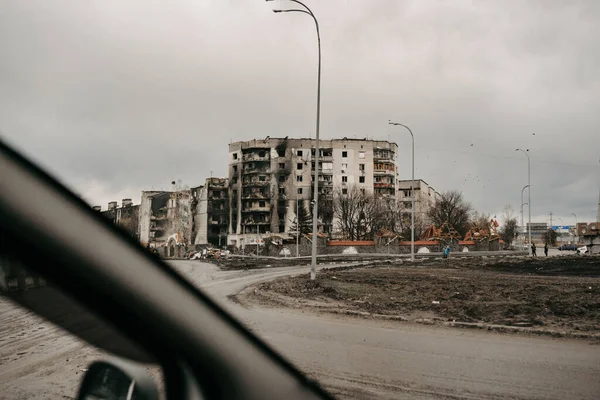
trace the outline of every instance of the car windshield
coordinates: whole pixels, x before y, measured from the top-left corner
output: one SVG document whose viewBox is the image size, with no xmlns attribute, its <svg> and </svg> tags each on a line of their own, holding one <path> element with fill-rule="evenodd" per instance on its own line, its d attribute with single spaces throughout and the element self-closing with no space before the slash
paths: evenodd
<svg viewBox="0 0 600 400">
<path fill-rule="evenodd" d="M 332 394 L 341 398 L 600 398 L 600 121 L 600 2 L 592 0 L 511 2 L 408 0 L 141 1 L 2 0 L 0 10 L 0 139 L 35 162 L 86 202 L 89 208 L 168 264 Z M 86 362 L 100 354 L 90 350 L 79 358 L 68 355 L 84 342 L 107 349 L 101 338 L 116 338 L 113 353 L 151 363 L 148 356 L 99 319 L 73 307 L 67 293 L 56 293 L 36 277 L 3 260 L 0 271 L 0 398 L 74 397 Z M 60 321 L 81 312 L 82 320 L 72 320 L 76 327 L 89 326 L 88 334 L 76 339 Z M 26 309 L 32 309 L 65 329 L 55 329 Z M 38 306 L 52 303 L 43 313 Z"/>
</svg>

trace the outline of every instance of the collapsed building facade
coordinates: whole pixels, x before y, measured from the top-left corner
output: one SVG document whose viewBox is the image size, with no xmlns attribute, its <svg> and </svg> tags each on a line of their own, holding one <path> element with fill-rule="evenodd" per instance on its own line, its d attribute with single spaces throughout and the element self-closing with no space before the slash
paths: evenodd
<svg viewBox="0 0 600 400">
<path fill-rule="evenodd" d="M 313 182 L 315 175 L 316 160 L 315 139 L 267 138 L 229 144 L 229 231 L 228 244 L 237 246 L 253 243 L 273 234 L 289 235 L 298 217 L 300 207 L 312 211 L 311 202 L 315 197 Z M 397 144 L 386 141 L 342 138 L 344 139 L 320 140 L 318 185 L 319 211 L 319 231 L 332 235 L 335 225 L 333 211 L 333 191 L 346 192 L 352 186 L 382 196 L 396 197 L 396 162 Z"/>
<path fill-rule="evenodd" d="M 191 189 L 192 201 L 191 205 L 193 212 L 193 224 L 191 238 L 191 244 L 198 245 L 212 244 L 220 246 L 227 243 L 227 235 L 229 224 L 229 203 L 228 180 L 224 178 L 211 178 L 206 179 L 205 185 Z"/>
<path fill-rule="evenodd" d="M 169 252 L 177 247 L 185 247 L 211 244 L 218 245 L 227 243 L 227 236 L 229 207 L 228 194 L 228 181 L 224 178 L 208 178 L 204 185 L 191 188 L 181 187 L 168 191 L 142 191 L 139 216 L 140 236 L 140 241 L 153 247 L 167 246 Z"/>
</svg>

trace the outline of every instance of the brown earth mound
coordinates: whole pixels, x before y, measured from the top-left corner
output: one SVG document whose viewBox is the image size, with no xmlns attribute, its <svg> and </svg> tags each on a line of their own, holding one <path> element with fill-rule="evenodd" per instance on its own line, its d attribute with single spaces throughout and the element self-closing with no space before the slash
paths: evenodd
<svg viewBox="0 0 600 400">
<path fill-rule="evenodd" d="M 409 320 L 431 319 L 529 327 L 596 333 L 600 333 L 600 257 L 554 257 L 546 259 L 513 258 L 496 261 L 492 259 L 469 259 L 429 260 L 414 264 L 391 265 L 366 268 L 353 268 L 342 270 L 323 270 L 316 281 L 310 281 L 307 276 L 280 279 L 263 284 L 250 296 L 264 302 L 275 301 L 280 304 L 286 300 L 293 306 L 309 305 L 332 311 L 336 309 L 404 317 Z"/>
</svg>

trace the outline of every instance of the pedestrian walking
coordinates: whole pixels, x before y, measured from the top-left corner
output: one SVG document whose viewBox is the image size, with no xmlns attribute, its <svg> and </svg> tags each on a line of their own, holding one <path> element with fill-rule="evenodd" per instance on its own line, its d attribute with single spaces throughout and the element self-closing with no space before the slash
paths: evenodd
<svg viewBox="0 0 600 400">
<path fill-rule="evenodd" d="M 449 256 L 450 250 L 451 250 L 449 245 L 448 244 L 444 250 L 443 254 L 443 258 L 448 258 Z"/>
<path fill-rule="evenodd" d="M 536 248 L 535 243 L 532 243 L 531 248 L 533 258 L 534 257 L 538 256 L 537 255 L 536 252 Z"/>
<path fill-rule="evenodd" d="M 544 250 L 545 255 L 547 258 L 548 254 L 548 245 L 549 244 L 545 243 Z"/>
</svg>

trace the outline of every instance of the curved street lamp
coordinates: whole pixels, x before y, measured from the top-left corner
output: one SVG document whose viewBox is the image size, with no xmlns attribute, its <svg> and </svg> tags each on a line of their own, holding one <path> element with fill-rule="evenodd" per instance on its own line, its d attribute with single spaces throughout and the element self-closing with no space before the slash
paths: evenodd
<svg viewBox="0 0 600 400">
<path fill-rule="evenodd" d="M 407 129 L 411 136 L 412 146 L 412 169 L 411 192 L 411 261 L 415 260 L 414 246 L 415 242 L 414 237 L 414 220 L 415 208 L 414 201 L 415 203 L 414 188 L 415 179 L 414 174 L 414 137 L 413 133 L 409 127 L 403 124 L 395 122 L 389 121 L 389 125 L 401 126 Z"/>
<path fill-rule="evenodd" d="M 296 0 L 284 0 L 300 5 L 304 9 L 276 9 L 272 11 L 275 13 L 300 12 L 308 15 L 314 20 L 317 34 L 318 56 L 317 98 L 316 123 L 315 167 L 314 188 L 313 199 L 314 197 L 313 212 L 313 232 L 311 258 L 311 271 L 310 276 L 311 280 L 316 279 L 317 250 L 318 236 L 318 193 L 319 163 L 320 143 L 319 139 L 320 117 L 320 101 L 321 79 L 321 46 L 319 26 L 317 19 L 310 9 L 300 1 Z M 264 0 L 268 2 L 275 0 Z"/>
<path fill-rule="evenodd" d="M 528 163 L 528 184 L 529 188 L 528 193 L 528 218 L 529 222 L 528 223 L 529 225 L 527 230 L 528 230 L 529 247 L 531 248 L 532 243 L 531 240 L 531 200 L 530 196 L 531 192 L 530 187 L 531 187 L 530 178 L 530 162 L 529 149 L 524 150 L 522 149 L 517 148 L 516 151 L 520 151 L 524 153 L 527 157 Z"/>
</svg>

